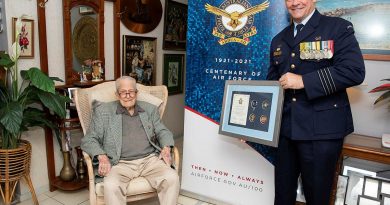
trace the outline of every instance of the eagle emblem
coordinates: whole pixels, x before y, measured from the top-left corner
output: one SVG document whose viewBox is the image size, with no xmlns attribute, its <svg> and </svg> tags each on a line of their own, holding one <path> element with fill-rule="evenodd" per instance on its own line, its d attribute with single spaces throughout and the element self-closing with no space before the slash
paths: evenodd
<svg viewBox="0 0 390 205">
<path fill-rule="evenodd" d="M 237 11 L 230 12 L 208 4 L 205 5 L 205 9 L 209 12 L 215 15 L 225 17 L 230 19 L 229 23 L 227 24 L 233 28 L 233 29 L 238 28 L 236 27 L 240 25 L 243 23 L 239 20 L 242 18 L 250 16 L 260 12 L 268 8 L 270 3 L 269 4 L 268 0 L 260 4 L 249 8 L 244 11 L 241 12 Z"/>
</svg>

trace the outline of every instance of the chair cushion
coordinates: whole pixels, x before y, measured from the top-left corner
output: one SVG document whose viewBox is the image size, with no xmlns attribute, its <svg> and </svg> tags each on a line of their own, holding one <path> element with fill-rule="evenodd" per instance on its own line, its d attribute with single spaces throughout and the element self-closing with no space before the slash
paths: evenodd
<svg viewBox="0 0 390 205">
<path fill-rule="evenodd" d="M 136 195 L 141 194 L 155 192 L 155 189 L 152 188 L 147 180 L 143 177 L 138 177 L 130 181 L 130 183 L 127 188 L 127 194 L 128 196 L 132 195 Z M 96 185 L 96 195 L 99 196 L 104 196 L 104 183 L 102 182 L 97 184 Z"/>
</svg>

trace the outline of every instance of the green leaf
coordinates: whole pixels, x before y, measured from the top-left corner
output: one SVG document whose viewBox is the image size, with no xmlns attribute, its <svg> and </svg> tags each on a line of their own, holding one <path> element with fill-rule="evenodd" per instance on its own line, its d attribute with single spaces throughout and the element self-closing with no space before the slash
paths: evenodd
<svg viewBox="0 0 390 205">
<path fill-rule="evenodd" d="M 44 91 L 49 92 L 54 94 L 55 92 L 55 88 L 54 81 L 51 79 L 39 69 L 35 67 L 31 68 L 25 72 L 21 72 L 21 74 L 22 78 L 26 80 L 30 80 L 32 85 Z"/>
<path fill-rule="evenodd" d="M 56 93 L 55 94 L 46 92 L 37 92 L 38 96 L 44 106 L 48 108 L 56 114 L 60 116 L 61 118 L 65 118 L 66 113 L 65 108 L 65 106 L 66 102 L 70 102 L 70 100 L 68 97 L 60 95 Z"/>
<path fill-rule="evenodd" d="M 20 129 L 23 117 L 23 107 L 18 103 L 20 102 L 10 102 L 4 107 L 0 109 L 0 122 L 4 127 L 4 128 L 12 134 L 16 134 L 20 132 Z"/>
<path fill-rule="evenodd" d="M 12 67 L 15 63 L 11 60 L 8 54 L 1 54 L 0 57 L 0 66 L 2 66 L 8 68 Z"/>
<path fill-rule="evenodd" d="M 390 91 L 388 91 L 386 92 L 379 97 L 374 103 L 374 105 L 381 101 L 386 100 L 384 99 L 390 98 Z"/>
</svg>

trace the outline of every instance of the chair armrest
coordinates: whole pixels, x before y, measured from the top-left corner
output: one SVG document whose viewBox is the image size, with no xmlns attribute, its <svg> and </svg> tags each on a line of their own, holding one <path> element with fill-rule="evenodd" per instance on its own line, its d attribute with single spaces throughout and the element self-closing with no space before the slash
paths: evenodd
<svg viewBox="0 0 390 205">
<path fill-rule="evenodd" d="M 92 161 L 91 157 L 85 152 L 83 150 L 83 154 L 87 168 L 88 172 L 89 184 L 89 190 L 90 200 L 91 204 L 95 204 L 96 202 L 96 197 L 95 182 L 94 169 L 93 171 Z"/>
<path fill-rule="evenodd" d="M 179 149 L 178 151 L 177 147 L 173 147 L 171 150 L 171 156 L 173 160 L 172 159 L 173 163 L 173 167 L 174 166 L 176 171 L 178 171 L 180 167 L 180 158 Z"/>
</svg>

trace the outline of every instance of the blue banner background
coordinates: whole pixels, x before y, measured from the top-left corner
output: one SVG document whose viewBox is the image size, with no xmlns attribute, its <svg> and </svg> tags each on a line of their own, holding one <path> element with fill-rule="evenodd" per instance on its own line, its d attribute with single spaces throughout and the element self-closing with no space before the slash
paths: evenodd
<svg viewBox="0 0 390 205">
<path fill-rule="evenodd" d="M 245 3 L 249 3 L 251 7 L 263 3 L 265 0 L 190 0 L 188 6 L 187 56 L 186 73 L 186 96 L 185 100 L 186 106 L 200 113 L 219 123 L 223 98 L 225 80 L 236 80 L 240 78 L 246 80 L 262 80 L 266 78 L 269 64 L 269 49 L 272 38 L 285 27 L 289 24 L 289 18 L 285 6 L 285 0 L 270 0 L 270 6 L 265 10 L 254 15 L 253 24 L 256 28 L 257 34 L 253 36 L 249 37 L 250 43 L 246 45 L 234 42 L 220 45 L 218 41 L 220 39 L 212 34 L 217 20 L 215 15 L 206 11 L 205 5 L 209 4 L 216 7 L 220 7 L 222 3 L 234 4 L 234 2 Z M 269 160 L 272 161 L 270 150 L 261 145 L 249 143 L 253 147 Z M 218 70 L 217 74 L 212 74 L 210 70 Z"/>
</svg>

